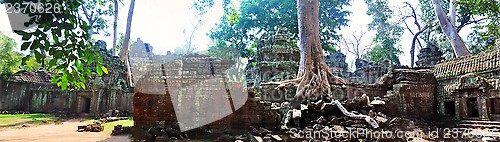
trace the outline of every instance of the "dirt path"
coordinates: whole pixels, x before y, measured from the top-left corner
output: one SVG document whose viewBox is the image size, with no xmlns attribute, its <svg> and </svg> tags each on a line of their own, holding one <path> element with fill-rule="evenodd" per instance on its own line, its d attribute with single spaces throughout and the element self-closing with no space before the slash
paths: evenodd
<svg viewBox="0 0 500 142">
<path fill-rule="evenodd" d="M 101 132 L 77 132 L 76 130 L 79 125 L 86 125 L 78 119 L 72 119 L 67 121 L 66 121 L 59 125 L 52 124 L 46 125 L 34 126 L 22 128 L 23 127 L 14 127 L 0 130 L 0 142 L 50 142 L 91 142 L 100 141 L 111 137 L 109 133 Z"/>
</svg>

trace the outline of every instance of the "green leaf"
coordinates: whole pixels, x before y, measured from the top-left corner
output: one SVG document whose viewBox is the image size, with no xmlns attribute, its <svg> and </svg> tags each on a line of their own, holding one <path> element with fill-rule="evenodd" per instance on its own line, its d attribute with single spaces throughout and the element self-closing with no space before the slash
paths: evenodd
<svg viewBox="0 0 500 142">
<path fill-rule="evenodd" d="M 31 44 L 31 42 L 24 42 L 21 46 L 21 50 L 27 50 Z"/>
<path fill-rule="evenodd" d="M 103 74 L 103 71 L 101 67 L 97 67 L 96 70 L 96 71 L 99 75 L 100 76 L 104 75 Z"/>
<path fill-rule="evenodd" d="M 26 63 L 31 57 L 32 56 L 28 55 L 22 58 L 22 65 L 26 65 Z"/>
<path fill-rule="evenodd" d="M 91 65 L 94 61 L 94 54 L 88 54 L 89 58 L 87 63 L 89 64 L 87 65 Z"/>
<path fill-rule="evenodd" d="M 87 69 L 85 69 L 88 77 L 92 78 L 91 74 L 92 76 L 91 71 L 92 70 L 90 70 L 86 68 Z"/>
<path fill-rule="evenodd" d="M 62 78 L 61 85 L 62 90 L 66 90 L 68 85 L 68 80 L 67 76 L 63 76 Z"/>
<path fill-rule="evenodd" d="M 84 89 L 86 89 L 86 85 L 82 82 L 78 82 L 80 83 L 80 87 Z"/>
<path fill-rule="evenodd" d="M 29 34 L 25 34 L 22 36 L 22 40 L 27 40 L 31 39 L 31 36 L 33 35 Z"/>
<path fill-rule="evenodd" d="M 61 77 L 59 76 L 55 76 L 55 77 L 51 79 L 52 84 L 53 83 L 57 83 Z"/>
<path fill-rule="evenodd" d="M 75 64 L 76 66 L 79 71 L 83 70 L 83 67 L 77 59 L 75 62 Z"/>
<path fill-rule="evenodd" d="M 102 58 L 98 57 L 97 59 L 99 64 L 102 64 L 103 62 Z"/>
<path fill-rule="evenodd" d="M 102 66 L 100 67 L 105 74 L 108 74 L 108 69 L 106 67 Z"/>
<path fill-rule="evenodd" d="M 42 62 L 41 61 L 42 56 L 40 52 L 36 50 L 34 50 L 35 57 L 38 62 Z"/>
<path fill-rule="evenodd" d="M 55 59 L 51 59 L 49 62 L 49 66 L 53 67 L 54 66 L 55 66 L 57 62 L 57 58 L 53 58 Z"/>
</svg>

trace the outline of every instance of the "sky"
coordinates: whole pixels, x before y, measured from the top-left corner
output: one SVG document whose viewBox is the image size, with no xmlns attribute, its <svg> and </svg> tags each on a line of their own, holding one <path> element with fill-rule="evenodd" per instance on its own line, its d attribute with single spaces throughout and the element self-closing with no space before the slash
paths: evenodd
<svg viewBox="0 0 500 142">
<path fill-rule="evenodd" d="M 191 7 L 194 1 L 190 0 L 140 0 L 136 1 L 131 31 L 131 40 L 133 41 L 140 37 L 142 41 L 152 44 L 154 53 L 159 54 L 166 54 L 167 51 L 173 51 L 176 47 L 181 46 L 186 42 L 187 35 L 182 31 L 191 32 L 198 18 L 203 21 L 202 26 L 195 32 L 194 43 L 198 48 L 199 51 L 206 50 L 212 44 L 210 39 L 207 34 L 216 25 L 223 13 L 221 4 L 216 2 L 214 7 L 203 17 L 196 17 L 195 10 Z M 369 45 L 375 32 L 369 30 L 367 26 L 371 21 L 372 18 L 366 14 L 367 6 L 363 0 L 352 0 L 351 5 L 345 8 L 353 13 L 347 18 L 351 20 L 348 27 L 343 27 L 340 33 L 344 35 L 349 35 L 354 32 L 358 32 L 361 30 L 368 32 L 363 41 L 363 45 Z M 15 38 L 19 47 L 21 42 L 21 37 L 13 33 L 10 29 L 10 25 L 4 8 L 0 8 L 0 31 L 9 36 Z M 405 31 L 401 38 L 401 43 L 404 53 L 400 56 L 400 60 L 403 65 L 410 65 L 410 60 L 409 53 L 412 36 L 410 33 Z M 125 33 L 126 21 L 130 0 L 124 0 L 124 5 L 119 10 L 118 33 Z M 110 49 L 112 45 L 112 36 L 107 37 L 102 35 L 94 35 L 94 38 L 105 40 Z M 393 8 L 402 7 L 404 1 L 398 0 L 389 0 L 389 6 Z M 354 62 L 354 56 L 342 50 L 347 56 L 347 61 L 351 66 Z M 414 0 L 407 0 L 413 5 L 417 5 L 418 1 Z M 112 33 L 112 24 L 110 24 L 107 32 Z M 112 17 L 107 18 L 112 22 Z"/>
</svg>

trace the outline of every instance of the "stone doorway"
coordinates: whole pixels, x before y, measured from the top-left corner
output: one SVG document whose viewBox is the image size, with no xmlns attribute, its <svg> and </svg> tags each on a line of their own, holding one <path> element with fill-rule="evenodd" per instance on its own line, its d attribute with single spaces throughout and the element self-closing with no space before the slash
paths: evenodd
<svg viewBox="0 0 500 142">
<path fill-rule="evenodd" d="M 91 98 L 89 98 L 83 97 L 82 100 L 83 100 L 82 105 L 83 105 L 82 108 L 82 113 L 90 113 Z"/>
<path fill-rule="evenodd" d="M 500 98 L 490 98 L 489 103 L 490 101 L 488 108 L 489 106 L 489 115 L 490 119 L 497 121 L 500 121 Z"/>
<path fill-rule="evenodd" d="M 479 109 L 478 105 L 477 98 L 467 98 L 467 116 L 473 118 L 479 118 Z"/>
<path fill-rule="evenodd" d="M 455 105 L 455 101 L 445 101 L 444 103 L 444 107 L 445 115 L 448 116 L 455 116 L 456 114 Z"/>
</svg>

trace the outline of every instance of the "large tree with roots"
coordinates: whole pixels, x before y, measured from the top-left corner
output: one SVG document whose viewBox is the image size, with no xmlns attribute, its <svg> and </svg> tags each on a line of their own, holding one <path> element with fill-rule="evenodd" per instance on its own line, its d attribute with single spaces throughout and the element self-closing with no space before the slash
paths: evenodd
<svg viewBox="0 0 500 142">
<path fill-rule="evenodd" d="M 311 98 L 315 98 L 323 96 L 332 96 L 331 84 L 345 84 L 346 82 L 341 78 L 334 75 L 330 72 L 325 60 L 322 47 L 320 41 L 320 27 L 319 0 L 297 0 L 297 9 L 299 40 L 299 47 L 301 51 L 301 57 L 298 74 L 298 78 L 279 82 L 271 82 L 266 84 L 279 84 L 278 89 L 287 86 L 294 85 L 298 86 L 295 97 L 296 99 Z M 202 14 L 206 12 L 208 8 L 212 6 L 214 1 L 212 0 L 196 0 L 194 7 L 198 9 Z M 231 12 L 234 12 L 233 8 L 231 4 L 231 0 L 222 0 L 225 13 L 231 17 Z M 331 11 L 335 11 L 339 9 L 328 7 L 324 8 L 331 8 Z M 327 15 L 332 13 L 324 13 Z"/>
<path fill-rule="evenodd" d="M 324 96 L 328 97 L 332 95 L 331 89 L 331 84 L 345 84 L 346 82 L 341 78 L 334 75 L 330 72 L 325 60 L 322 48 L 320 43 L 319 24 L 319 0 L 297 0 L 298 15 L 299 47 L 301 51 L 301 58 L 298 73 L 298 78 L 281 82 L 278 87 L 283 87 L 289 85 L 298 85 L 295 97 L 296 99 L 309 98 L 314 98 Z"/>
</svg>

